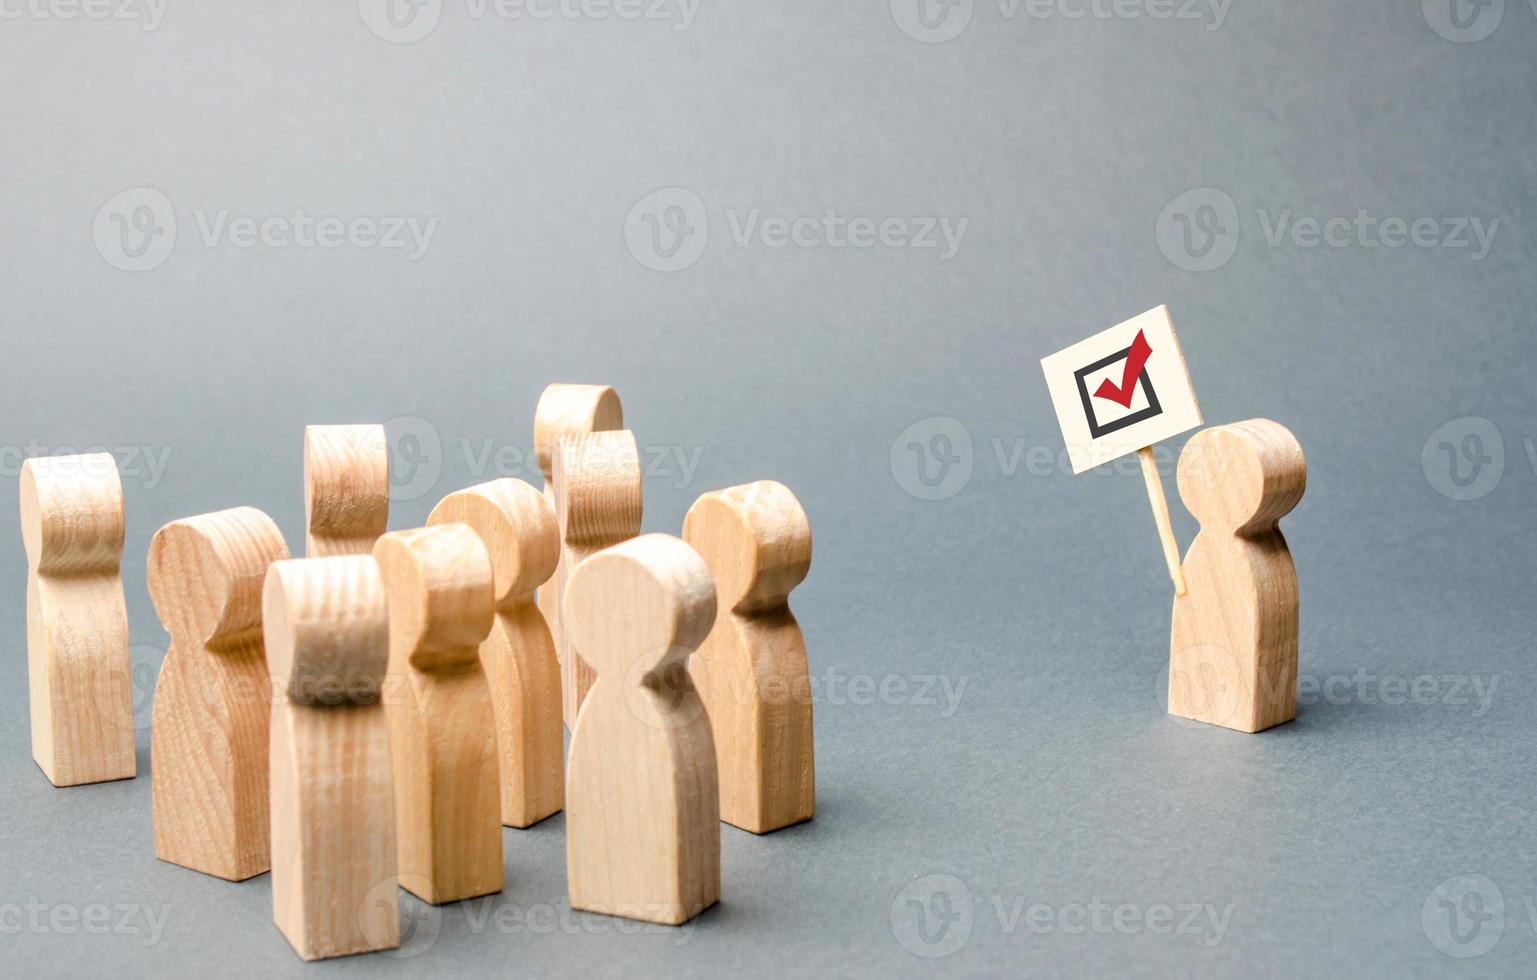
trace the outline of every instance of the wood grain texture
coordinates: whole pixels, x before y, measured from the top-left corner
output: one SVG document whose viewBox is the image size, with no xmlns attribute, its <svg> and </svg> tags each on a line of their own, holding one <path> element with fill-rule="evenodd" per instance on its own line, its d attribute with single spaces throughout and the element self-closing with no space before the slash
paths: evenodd
<svg viewBox="0 0 1537 980">
<path fill-rule="evenodd" d="M 156 854 L 164 860 L 228 880 L 243 880 L 269 868 L 268 748 L 271 695 L 262 637 L 262 587 L 269 565 L 290 556 L 281 532 L 266 514 L 253 508 L 242 507 L 167 523 L 154 537 L 149 550 L 147 574 L 150 594 L 170 642 L 157 682 L 152 711 L 152 805 Z"/>
<path fill-rule="evenodd" d="M 630 430 L 616 430 L 561 438 L 555 450 L 552 481 L 562 544 L 560 562 L 555 575 L 555 596 L 563 596 L 565 584 L 579 563 L 592 554 L 640 534 L 642 515 L 642 480 L 638 448 Z M 562 677 L 563 715 L 567 728 L 573 728 L 581 704 L 593 682 L 594 672 L 564 631 L 556 631 L 555 641 Z"/>
<path fill-rule="evenodd" d="M 710 634 L 690 661 L 689 670 L 707 711 L 714 738 L 721 795 L 721 820 L 759 835 L 813 818 L 815 806 L 815 785 L 811 687 L 804 638 L 788 603 L 789 594 L 809 573 L 813 541 L 807 516 L 793 493 L 779 482 L 761 481 L 701 495 L 687 513 L 682 537 L 701 554 L 715 582 L 720 609 Z"/>
<path fill-rule="evenodd" d="M 544 479 L 543 495 L 557 515 L 561 509 L 553 476 L 556 447 L 561 439 L 593 432 L 619 430 L 624 428 L 622 404 L 614 387 L 603 385 L 555 383 L 546 387 L 537 403 L 534 424 L 534 442 L 536 458 Z M 548 626 L 559 657 L 562 649 L 560 636 L 561 590 L 566 575 L 561 574 L 559 558 L 556 573 L 537 590 L 536 603 Z M 568 729 L 574 719 L 574 712 L 562 714 Z"/>
<path fill-rule="evenodd" d="M 471 526 L 456 523 L 383 535 L 373 549 L 388 595 L 390 651 L 385 697 L 394 763 L 399 874 L 402 886 L 433 905 L 499 892 L 504 885 L 496 724 L 489 686 L 480 662 L 479 649 L 491 630 L 494 612 L 492 567 L 487 550 Z"/>
<path fill-rule="evenodd" d="M 267 571 L 263 596 L 266 656 L 278 700 L 273 709 L 270 750 L 273 915 L 275 923 L 302 959 L 311 960 L 397 947 L 400 939 L 397 891 L 397 850 L 389 727 L 380 695 L 389 655 L 387 599 L 377 564 L 369 555 L 277 561 Z"/>
<path fill-rule="evenodd" d="M 389 465 L 386 435 L 382 425 L 310 425 L 305 428 L 304 453 L 304 474 L 307 536 L 305 554 L 309 557 L 370 554 L 376 540 L 387 529 L 389 498 Z"/>
<path fill-rule="evenodd" d="M 434 509 L 428 520 L 429 527 L 457 522 L 469 525 L 485 544 L 491 562 L 496 612 L 491 632 L 480 647 L 480 659 L 490 687 L 495 715 L 500 765 L 501 822 L 508 827 L 526 828 L 562 810 L 564 793 L 564 750 L 559 667 L 550 631 L 534 600 L 534 590 L 554 574 L 561 549 L 556 516 L 542 493 L 523 481 L 506 477 L 448 495 Z"/>
<path fill-rule="evenodd" d="M 125 533 L 123 495 L 115 459 L 108 453 L 27 459 L 21 466 L 19 495 L 23 540 L 28 559 L 27 610 L 27 661 L 33 758 L 54 786 L 69 786 L 135 777 L 136 769 L 129 634 L 120 565 Z"/>
<path fill-rule="evenodd" d="M 683 663 L 709 632 L 716 610 L 714 586 L 702 558 L 681 539 L 651 533 L 618 544 L 584 560 L 573 573 L 564 597 L 566 621 L 574 642 L 597 671 L 597 679 L 581 709 L 572 736 L 567 776 L 567 855 L 570 902 L 573 908 L 667 924 L 683 923 L 718 901 L 720 893 L 719 790 L 710 720 Z"/>
<path fill-rule="evenodd" d="M 1181 496 L 1202 527 L 1183 561 L 1189 592 L 1174 600 L 1168 709 L 1172 714 L 1244 732 L 1260 731 L 1294 719 L 1298 660 L 1298 586 L 1292 559 L 1277 522 L 1301 500 L 1306 484 L 1306 464 L 1301 447 L 1290 431 L 1274 421 L 1259 419 L 1203 430 L 1189 441 L 1181 455 L 1177 477 Z"/>
<path fill-rule="evenodd" d="M 1144 447 L 1138 451 L 1139 460 L 1169 574 L 1177 597 L 1187 593 L 1187 585 L 1182 569 L 1177 541 L 1174 534 L 1168 505 L 1152 447 Z"/>
</svg>

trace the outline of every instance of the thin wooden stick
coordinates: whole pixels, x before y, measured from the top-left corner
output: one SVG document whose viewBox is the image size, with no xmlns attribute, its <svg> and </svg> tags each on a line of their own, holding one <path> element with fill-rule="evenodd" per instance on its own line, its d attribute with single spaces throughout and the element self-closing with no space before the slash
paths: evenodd
<svg viewBox="0 0 1537 980">
<path fill-rule="evenodd" d="M 1184 596 L 1187 591 L 1178 544 L 1174 536 L 1167 502 L 1152 447 L 1143 447 L 1138 453 L 1149 497 L 1169 572 L 1177 596 Z"/>
</svg>

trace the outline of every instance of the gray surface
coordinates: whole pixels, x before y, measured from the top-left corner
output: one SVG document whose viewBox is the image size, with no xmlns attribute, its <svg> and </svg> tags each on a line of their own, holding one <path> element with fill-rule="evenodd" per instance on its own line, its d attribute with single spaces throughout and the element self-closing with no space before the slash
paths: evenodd
<svg viewBox="0 0 1537 980">
<path fill-rule="evenodd" d="M 129 475 L 125 576 L 138 670 L 140 777 L 132 782 L 54 791 L 29 759 L 24 658 L 24 557 L 12 517 L 0 566 L 12 669 L 0 674 L 3 971 L 16 975 L 235 976 L 920 974 L 1362 976 L 1527 974 L 1537 958 L 1531 560 L 1537 481 L 1524 440 L 1535 433 L 1532 222 L 1536 20 L 1524 0 L 1507 0 L 1498 30 L 1474 44 L 1438 37 L 1418 3 L 1234 2 L 1222 21 L 1006 17 L 988 0 L 954 41 L 923 44 L 899 30 L 885 0 L 704 3 L 692 22 L 472 20 L 460 2 L 417 44 L 391 45 L 370 34 L 353 3 L 172 4 L 159 25 L 20 17 L 0 30 L 0 214 L 6 355 L 1 513 L 14 514 L 17 452 L 100 445 L 170 452 L 163 476 Z M 552 379 L 614 382 L 642 444 L 702 451 L 697 471 L 648 477 L 646 529 L 674 531 L 698 492 L 754 478 L 779 477 L 801 495 L 816 530 L 816 564 L 794 599 L 823 688 L 817 708 L 818 819 L 764 839 L 723 830 L 724 903 L 686 931 L 633 935 L 565 911 L 562 820 L 506 836 L 507 890 L 489 903 L 448 908 L 423 955 L 302 966 L 272 926 L 267 878 L 235 886 L 156 862 L 151 845 L 147 695 L 165 641 L 143 587 L 145 547 L 163 521 L 242 503 L 267 509 L 296 546 L 302 539 L 301 425 L 400 418 L 391 431 L 436 434 L 441 472 L 406 485 L 391 526 L 417 525 L 441 493 L 496 474 L 467 461 L 460 439 L 528 450 L 536 395 Z M 1162 301 L 1172 306 L 1209 422 L 1268 415 L 1292 427 L 1309 454 L 1310 492 L 1285 525 L 1301 577 L 1303 674 L 1326 689 L 1288 726 L 1254 738 L 1174 723 L 1158 703 L 1171 602 L 1139 477 L 1003 468 L 995 451 L 1060 445 L 1037 358 Z M 438 220 L 427 254 L 413 262 L 398 249 L 205 246 L 195 222 L 224 208 L 236 214 L 414 215 Z M 729 220 L 756 208 L 767 214 L 970 218 L 960 251 L 736 246 Z M 1257 211 L 1501 219 L 1492 249 L 1269 246 Z M 120 272 L 92 244 L 93 215 L 121 189 L 156 187 L 177 209 L 176 250 L 151 272 Z M 677 185 L 708 207 L 709 243 L 691 269 L 658 273 L 626 251 L 625 216 L 645 194 Z M 1157 224 L 1166 202 L 1207 185 L 1232 196 L 1243 230 L 1230 261 L 1190 273 L 1160 251 Z M 919 501 L 898 434 L 936 415 L 960 420 L 973 442 L 971 479 L 945 500 Z M 1456 501 L 1432 432 L 1467 416 L 1489 418 L 1503 438 L 1503 479 L 1480 500 Z M 848 698 L 850 679 L 942 677 L 964 688 L 953 712 L 894 689 L 864 705 Z M 1504 905 L 1464 946 L 1446 938 L 1442 901 L 1472 887 Z M 933 945 L 914 938 L 911 906 L 939 884 L 960 919 Z M 1219 941 L 1208 920 L 1159 936 L 1161 905 L 1232 909 Z M 1095 901 L 1130 907 L 1116 928 L 1069 932 Z M 88 934 L 72 921 L 127 905 L 126 933 Z M 1421 704 L 1380 701 L 1423 675 Z M 1037 903 L 1066 913 L 1043 932 Z M 153 937 L 141 906 L 166 919 Z M 1180 539 L 1195 530 L 1176 502 Z"/>
</svg>

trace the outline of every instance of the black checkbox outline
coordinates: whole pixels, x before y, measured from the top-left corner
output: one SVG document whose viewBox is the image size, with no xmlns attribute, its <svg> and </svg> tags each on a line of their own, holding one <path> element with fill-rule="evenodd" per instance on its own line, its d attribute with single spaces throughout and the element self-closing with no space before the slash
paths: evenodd
<svg viewBox="0 0 1537 980">
<path fill-rule="evenodd" d="M 1162 414 L 1162 409 L 1145 365 L 1137 380 L 1142 385 L 1149 403 L 1144 409 L 1102 426 L 1097 421 L 1085 380 L 1086 376 L 1118 361 L 1122 361 L 1130 357 L 1131 346 L 1104 358 L 1075 372 L 1074 376 L 1092 437 L 1097 439 L 1137 423 Z"/>
</svg>

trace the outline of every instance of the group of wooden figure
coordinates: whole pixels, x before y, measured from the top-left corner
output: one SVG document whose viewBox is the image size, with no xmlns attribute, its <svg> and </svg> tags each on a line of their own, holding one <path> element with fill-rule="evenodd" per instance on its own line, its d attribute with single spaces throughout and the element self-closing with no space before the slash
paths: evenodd
<svg viewBox="0 0 1537 980">
<path fill-rule="evenodd" d="M 275 922 L 303 959 L 388 949 L 400 943 L 396 883 L 433 905 L 500 892 L 504 878 L 501 826 L 526 828 L 564 809 L 570 906 L 666 924 L 685 923 L 720 898 L 720 821 L 760 834 L 813 818 L 815 794 L 811 703 L 805 645 L 787 597 L 809 572 L 812 536 L 804 509 L 786 486 L 767 480 L 703 494 L 688 511 L 680 537 L 643 533 L 640 453 L 612 387 L 554 384 L 541 395 L 533 433 L 545 489 L 506 477 L 447 495 L 420 529 L 387 532 L 390 459 L 382 426 L 312 426 L 305 429 L 306 558 L 292 560 L 280 530 L 264 512 L 246 506 L 173 521 L 156 533 L 148 553 L 148 591 L 171 639 L 155 690 L 151 722 L 152 810 L 158 858 L 236 882 L 271 870 Z M 119 569 L 125 530 L 121 484 L 110 455 L 28 459 L 20 477 L 23 532 L 29 560 L 28 655 L 33 754 L 50 781 L 60 787 L 135 776 L 127 615 Z"/>
</svg>

